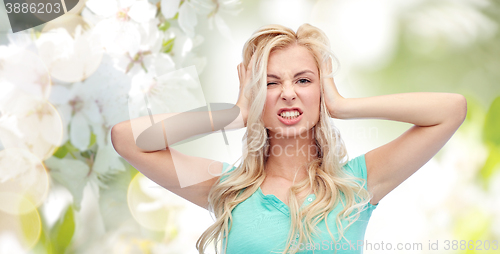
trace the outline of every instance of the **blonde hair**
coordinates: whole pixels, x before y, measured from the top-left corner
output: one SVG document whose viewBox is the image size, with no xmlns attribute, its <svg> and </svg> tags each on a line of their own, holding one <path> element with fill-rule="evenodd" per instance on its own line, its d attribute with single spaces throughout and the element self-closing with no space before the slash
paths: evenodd
<svg viewBox="0 0 500 254">
<path fill-rule="evenodd" d="M 206 230 L 197 241 L 197 249 L 203 254 L 210 242 L 214 242 L 216 254 L 220 240 L 226 239 L 226 247 L 228 234 L 231 228 L 232 210 L 240 203 L 246 200 L 258 189 L 265 179 L 266 174 L 264 167 L 269 149 L 268 134 L 263 122 L 262 117 L 267 91 L 267 65 L 270 53 L 274 50 L 280 49 L 295 44 L 305 47 L 310 51 L 314 58 L 320 71 L 321 89 L 320 116 L 314 132 L 318 154 L 315 159 L 308 163 L 308 177 L 292 186 L 289 193 L 289 203 L 291 222 L 288 243 L 282 253 L 293 253 L 297 252 L 291 246 L 295 234 L 299 234 L 298 242 L 305 240 L 312 242 L 311 234 L 316 234 L 316 225 L 324 219 L 329 235 L 335 240 L 328 226 L 327 219 L 328 214 L 341 202 L 345 208 L 335 217 L 340 239 L 345 238 L 344 233 L 359 217 L 360 213 L 366 208 L 370 198 L 368 191 L 363 186 L 367 183 L 362 179 L 354 177 L 344 171 L 343 167 L 348 161 L 347 151 L 337 128 L 333 126 L 324 100 L 323 89 L 323 79 L 327 74 L 322 72 L 321 65 L 327 61 L 338 62 L 330 49 L 330 44 L 326 35 L 319 29 L 308 24 L 303 24 L 296 32 L 286 27 L 279 25 L 270 25 L 262 27 L 254 33 L 246 43 L 243 50 L 243 64 L 247 67 L 253 55 L 256 54 L 256 61 L 252 67 L 253 73 L 252 82 L 245 87 L 251 103 L 247 119 L 247 128 L 244 138 L 245 146 L 242 163 L 233 172 L 223 174 L 226 179 L 222 182 L 218 181 L 212 188 L 209 194 L 209 210 L 215 214 L 216 222 Z M 309 188 L 314 192 L 317 198 L 304 209 L 299 209 L 301 204 L 297 194 Z M 340 221 L 349 221 L 345 228 Z"/>
</svg>

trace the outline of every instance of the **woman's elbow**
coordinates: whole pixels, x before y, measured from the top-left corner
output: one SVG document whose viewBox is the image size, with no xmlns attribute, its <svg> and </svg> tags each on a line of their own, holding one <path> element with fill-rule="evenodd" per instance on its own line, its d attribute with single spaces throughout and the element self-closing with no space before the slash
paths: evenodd
<svg viewBox="0 0 500 254">
<path fill-rule="evenodd" d="M 464 95 L 458 94 L 458 99 L 457 114 L 459 119 L 461 123 L 466 119 L 467 111 L 467 101 Z"/>
<path fill-rule="evenodd" d="M 123 141 L 124 135 L 123 136 L 124 131 L 123 128 L 124 130 L 123 122 L 116 124 L 111 128 L 110 135 L 111 142 L 113 146 L 113 147 L 118 154 L 122 155 L 123 145 L 121 141 Z"/>
<path fill-rule="evenodd" d="M 454 120 L 452 121 L 457 123 L 460 125 L 463 123 L 466 117 L 467 113 L 467 102 L 466 97 L 460 94 L 453 94 L 453 101 L 449 117 Z"/>
</svg>

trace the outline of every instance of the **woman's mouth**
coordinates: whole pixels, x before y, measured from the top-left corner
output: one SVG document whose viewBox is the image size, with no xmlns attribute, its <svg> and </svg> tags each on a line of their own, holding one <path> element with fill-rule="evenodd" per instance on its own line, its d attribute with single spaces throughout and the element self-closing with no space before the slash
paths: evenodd
<svg viewBox="0 0 500 254">
<path fill-rule="evenodd" d="M 278 115 L 278 119 L 283 123 L 287 125 L 291 125 L 295 124 L 300 121 L 300 120 L 302 117 L 302 113 L 301 113 L 297 110 L 292 110 L 290 111 L 283 111 L 279 114 Z"/>
</svg>

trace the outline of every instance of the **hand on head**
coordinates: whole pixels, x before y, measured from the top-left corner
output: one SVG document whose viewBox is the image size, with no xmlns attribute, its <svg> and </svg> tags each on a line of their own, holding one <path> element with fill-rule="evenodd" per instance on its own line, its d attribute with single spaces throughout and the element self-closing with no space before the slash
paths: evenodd
<svg viewBox="0 0 500 254">
<path fill-rule="evenodd" d="M 344 97 L 341 96 L 338 91 L 335 83 L 333 77 L 329 76 L 332 74 L 332 65 L 331 58 L 329 58 L 325 61 L 323 61 L 321 68 L 322 68 L 323 90 L 324 97 L 326 106 L 331 117 L 338 118 L 338 113 L 340 106 L 344 101 Z"/>
<path fill-rule="evenodd" d="M 244 122 L 245 126 L 247 125 L 247 121 L 248 113 L 250 105 L 248 96 L 245 92 L 245 87 L 251 82 L 252 78 L 252 68 L 256 60 L 256 54 L 253 54 L 248 66 L 244 66 L 243 62 L 239 64 L 238 65 L 237 67 L 240 84 L 240 89 L 239 96 L 238 100 L 236 104 L 240 109 Z"/>
</svg>

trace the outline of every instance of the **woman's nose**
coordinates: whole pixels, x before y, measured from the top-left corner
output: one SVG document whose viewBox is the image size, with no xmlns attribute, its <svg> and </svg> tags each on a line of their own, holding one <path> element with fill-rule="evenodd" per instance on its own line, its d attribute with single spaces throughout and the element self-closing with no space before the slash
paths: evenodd
<svg viewBox="0 0 500 254">
<path fill-rule="evenodd" d="M 282 89 L 281 98 L 284 100 L 288 100 L 290 101 L 295 99 L 296 98 L 296 94 L 294 90 L 294 86 L 291 84 L 287 82 L 282 85 Z"/>
</svg>

